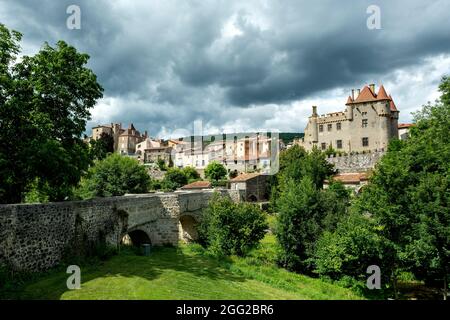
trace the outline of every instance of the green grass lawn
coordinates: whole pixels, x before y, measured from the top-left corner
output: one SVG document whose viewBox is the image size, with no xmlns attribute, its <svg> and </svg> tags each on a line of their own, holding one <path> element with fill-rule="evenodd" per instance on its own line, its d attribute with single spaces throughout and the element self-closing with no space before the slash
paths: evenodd
<svg viewBox="0 0 450 320">
<path fill-rule="evenodd" d="M 228 259 L 218 259 L 210 256 L 198 245 L 183 245 L 177 248 L 166 247 L 154 248 L 149 257 L 135 255 L 129 252 L 124 252 L 96 265 L 81 268 L 82 288 L 78 290 L 67 290 L 65 281 L 69 275 L 62 271 L 55 271 L 43 276 L 31 283 L 24 285 L 16 294 L 19 299 L 360 299 L 357 295 L 349 290 L 315 279 L 289 272 L 274 265 L 272 259 L 275 248 L 273 235 L 267 235 L 258 249 L 253 250 L 247 258 L 232 257 Z"/>
</svg>

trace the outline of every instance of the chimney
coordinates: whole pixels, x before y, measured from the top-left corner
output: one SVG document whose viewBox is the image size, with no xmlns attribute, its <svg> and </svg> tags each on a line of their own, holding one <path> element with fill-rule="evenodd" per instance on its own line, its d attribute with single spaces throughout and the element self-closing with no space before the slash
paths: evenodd
<svg viewBox="0 0 450 320">
<path fill-rule="evenodd" d="M 355 90 L 353 88 L 351 91 L 351 96 L 353 101 L 355 99 L 354 92 L 355 94 Z"/>
<path fill-rule="evenodd" d="M 375 94 L 375 84 L 370 84 L 369 86 L 373 93 Z"/>
<path fill-rule="evenodd" d="M 317 106 L 312 106 L 312 114 L 313 116 L 317 116 Z"/>
</svg>

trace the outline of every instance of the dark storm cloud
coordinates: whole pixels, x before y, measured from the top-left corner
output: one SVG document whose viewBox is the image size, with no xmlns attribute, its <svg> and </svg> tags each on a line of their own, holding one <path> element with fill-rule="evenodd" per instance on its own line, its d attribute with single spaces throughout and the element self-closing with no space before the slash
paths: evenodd
<svg viewBox="0 0 450 320">
<path fill-rule="evenodd" d="M 105 88 L 105 97 L 116 98 L 118 103 L 111 107 L 109 120 L 149 124 L 153 127 L 178 127 L 199 118 L 216 126 L 230 119 L 231 115 L 223 112 L 224 108 L 240 108 L 271 103 L 286 104 L 330 89 L 358 87 L 366 81 L 382 79 L 397 69 L 421 64 L 425 58 L 450 53 L 450 3 L 446 1 L 410 1 L 406 4 L 399 1 L 219 1 L 130 1 L 18 0 L 1 2 L 0 21 L 8 26 L 24 33 L 23 49 L 39 47 L 45 40 L 52 44 L 61 38 L 92 56 L 89 64 Z M 71 4 L 79 5 L 82 12 L 82 30 L 70 30 L 66 28 L 66 8 Z M 369 30 L 366 25 L 368 5 L 377 4 L 381 10 L 381 30 Z"/>
</svg>

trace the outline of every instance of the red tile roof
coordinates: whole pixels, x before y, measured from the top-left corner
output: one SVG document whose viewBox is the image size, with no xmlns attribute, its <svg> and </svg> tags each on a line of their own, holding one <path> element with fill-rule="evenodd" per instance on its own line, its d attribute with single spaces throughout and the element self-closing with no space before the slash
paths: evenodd
<svg viewBox="0 0 450 320">
<path fill-rule="evenodd" d="M 230 180 L 232 182 L 241 182 L 249 180 L 254 178 L 262 174 L 258 173 L 243 173 L 238 176 Z"/>
<path fill-rule="evenodd" d="M 403 128 L 407 128 L 412 127 L 416 124 L 406 123 L 401 123 L 403 124 L 399 124 L 398 127 L 399 129 Z"/>
<path fill-rule="evenodd" d="M 351 97 L 348 97 L 346 105 L 351 104 L 380 101 L 386 100 L 391 102 L 391 110 L 393 111 L 397 111 L 395 105 L 392 100 L 392 97 L 387 95 L 386 91 L 383 85 L 381 85 L 377 95 L 374 91 L 372 91 L 370 87 L 366 86 L 362 89 L 360 93 L 356 99 L 352 100 Z"/>
<path fill-rule="evenodd" d="M 207 181 L 195 181 L 180 188 L 183 189 L 204 189 L 211 188 L 212 185 L 211 182 Z"/>
<path fill-rule="evenodd" d="M 347 102 L 346 105 L 349 104 L 353 103 L 353 98 L 352 100 L 351 96 L 348 96 Z"/>
<path fill-rule="evenodd" d="M 367 174 L 365 173 L 342 173 L 333 176 L 332 179 L 336 181 L 340 181 L 345 184 L 358 184 L 362 181 L 366 181 L 367 179 Z"/>
<path fill-rule="evenodd" d="M 390 94 L 389 96 L 391 100 L 390 101 L 390 110 L 393 111 L 398 111 L 394 102 Z"/>
<path fill-rule="evenodd" d="M 354 101 L 354 103 L 359 103 L 363 102 L 376 101 L 376 96 L 368 86 L 365 86 L 362 90 L 358 96 Z"/>
<path fill-rule="evenodd" d="M 385 90 L 383 85 L 381 85 L 379 90 L 377 96 L 376 96 L 378 100 L 391 100 L 390 96 L 389 98 Z"/>
</svg>

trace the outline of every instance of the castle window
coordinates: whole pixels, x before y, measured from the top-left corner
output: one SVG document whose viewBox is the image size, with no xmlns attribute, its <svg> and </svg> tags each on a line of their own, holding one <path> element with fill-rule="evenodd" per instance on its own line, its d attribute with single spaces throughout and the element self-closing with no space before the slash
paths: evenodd
<svg viewBox="0 0 450 320">
<path fill-rule="evenodd" d="M 337 130 L 341 130 L 341 123 L 339 122 L 337 123 L 336 124 L 336 128 Z"/>
<path fill-rule="evenodd" d="M 323 125 L 319 125 L 319 132 L 323 132 Z"/>
<path fill-rule="evenodd" d="M 321 143 L 321 149 L 324 150 L 326 149 L 326 143 Z"/>
<path fill-rule="evenodd" d="M 362 127 L 364 128 L 368 126 L 368 119 L 362 119 Z"/>
<path fill-rule="evenodd" d="M 330 131 L 332 130 L 332 124 L 328 124 L 327 126 L 327 130 Z"/>
<path fill-rule="evenodd" d="M 369 138 L 367 137 L 363 137 L 362 140 L 362 146 L 365 147 L 369 146 Z"/>
<path fill-rule="evenodd" d="M 337 140 L 336 143 L 337 149 L 342 149 L 342 140 Z"/>
</svg>

